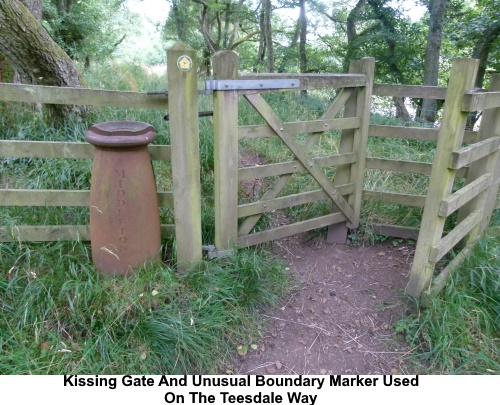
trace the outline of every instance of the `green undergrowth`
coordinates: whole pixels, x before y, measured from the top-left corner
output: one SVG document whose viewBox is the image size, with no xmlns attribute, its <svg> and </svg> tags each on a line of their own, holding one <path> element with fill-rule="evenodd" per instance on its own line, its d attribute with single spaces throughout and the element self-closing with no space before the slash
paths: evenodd
<svg viewBox="0 0 500 405">
<path fill-rule="evenodd" d="M 152 374 L 221 373 L 228 357 L 241 345 L 250 345 L 258 335 L 258 324 L 255 311 L 264 305 L 274 305 L 287 288 L 286 274 L 282 263 L 263 251 L 241 250 L 228 262 L 205 262 L 186 271 L 175 270 L 164 265 L 154 264 L 140 268 L 134 276 L 127 278 L 100 276 L 91 265 L 89 245 L 84 243 L 0 244 L 0 374 Z"/>
<path fill-rule="evenodd" d="M 437 297 L 433 298 L 415 314 L 400 320 L 396 326 L 396 330 L 404 334 L 407 340 L 415 349 L 410 359 L 424 365 L 427 373 L 486 374 L 500 374 L 500 246 L 497 237 L 487 236 L 480 241 L 474 251 L 451 277 L 444 290 Z"/>
</svg>

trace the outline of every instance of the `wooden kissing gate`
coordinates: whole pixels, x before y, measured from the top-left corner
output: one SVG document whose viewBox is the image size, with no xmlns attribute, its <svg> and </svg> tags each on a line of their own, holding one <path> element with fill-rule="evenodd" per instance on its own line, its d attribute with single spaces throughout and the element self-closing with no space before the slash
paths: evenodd
<svg viewBox="0 0 500 405">
<path fill-rule="evenodd" d="M 420 230 L 381 225 L 380 232 L 390 236 L 419 235 L 407 293 L 418 298 L 436 294 L 443 286 L 450 272 L 457 268 L 487 228 L 494 209 L 499 208 L 497 197 L 500 181 L 500 75 L 493 75 L 489 91 L 476 91 L 473 87 L 479 62 L 471 59 L 454 60 L 448 87 L 378 85 L 373 83 L 375 62 L 372 57 L 350 62 L 349 74 L 280 75 L 276 74 L 239 75 L 238 55 L 231 51 L 222 51 L 213 56 L 214 78 L 207 82 L 213 91 L 215 184 L 215 249 L 220 253 L 236 247 L 247 247 L 318 228 L 328 226 L 327 243 L 345 243 L 348 230 L 359 227 L 362 200 L 425 207 Z M 168 97 L 141 93 L 22 85 L 0 84 L 0 101 L 165 109 L 170 111 L 171 145 L 149 146 L 152 159 L 172 160 L 173 191 L 158 192 L 159 206 L 174 207 L 175 224 L 162 224 L 163 228 L 175 232 L 178 262 L 182 267 L 202 259 L 200 171 L 196 51 L 180 42 L 167 51 L 168 71 Z M 372 95 L 445 99 L 443 118 L 439 129 L 369 125 Z M 284 122 L 262 96 L 262 92 L 277 91 L 271 84 L 286 79 L 295 90 L 338 89 L 337 96 L 320 119 L 304 122 Z M 433 164 L 366 157 L 369 136 L 438 140 Z M 365 168 L 431 174 L 427 196 L 410 195 L 363 190 Z M 42 142 L 1 140 L 0 157 L 92 158 L 93 146 L 80 142 Z M 0 189 L 0 206 L 89 206 L 89 190 L 20 190 Z M 290 161 L 243 168 L 238 168 L 238 140 L 260 138 L 277 136 L 295 157 Z M 0 242 L 17 241 L 88 240 L 88 226 L 53 225 L 0 227 Z M 253 229 L 264 213 L 326 199 L 331 203 L 331 213 L 322 216 L 257 232 Z M 239 205 L 238 194 L 240 180 L 274 177 L 274 182 L 257 201 Z M 338 154 L 313 158 L 310 153 L 324 131 L 341 130 Z M 295 173 L 308 173 L 318 185 L 319 189 L 290 195 L 278 196 Z M 241 94 L 267 124 L 238 126 L 238 101 Z M 483 111 L 480 131 L 465 131 L 467 114 L 474 111 Z M 435 276 L 436 263 L 463 240 L 461 251 Z M 443 231 L 446 218 L 458 210 L 457 225 L 443 237 Z M 455 177 L 466 177 L 466 186 L 452 192 Z M 322 169 L 334 166 L 336 170 L 333 180 Z M 309 134 L 304 143 L 299 143 L 294 134 Z"/>
</svg>

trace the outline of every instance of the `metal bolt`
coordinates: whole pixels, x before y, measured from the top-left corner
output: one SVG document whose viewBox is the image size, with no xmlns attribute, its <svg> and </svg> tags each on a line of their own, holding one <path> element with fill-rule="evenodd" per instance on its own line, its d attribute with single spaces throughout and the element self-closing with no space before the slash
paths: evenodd
<svg viewBox="0 0 500 405">
<path fill-rule="evenodd" d="M 263 83 L 258 84 L 261 86 L 259 87 L 263 87 Z"/>
<path fill-rule="evenodd" d="M 294 84 L 292 81 L 291 86 L 294 87 L 295 83 Z"/>
<path fill-rule="evenodd" d="M 283 131 L 283 128 L 280 128 L 280 131 Z"/>
<path fill-rule="evenodd" d="M 267 208 L 267 205 L 264 205 L 264 208 Z"/>
<path fill-rule="evenodd" d="M 327 127 L 329 125 L 325 123 L 324 126 Z"/>
<path fill-rule="evenodd" d="M 292 167 L 295 169 L 298 167 L 295 165 Z"/>
<path fill-rule="evenodd" d="M 230 86 L 227 84 L 225 84 L 225 88 L 228 88 Z"/>
<path fill-rule="evenodd" d="M 336 190 L 333 190 L 332 193 L 332 195 L 335 195 L 336 194 Z"/>
</svg>

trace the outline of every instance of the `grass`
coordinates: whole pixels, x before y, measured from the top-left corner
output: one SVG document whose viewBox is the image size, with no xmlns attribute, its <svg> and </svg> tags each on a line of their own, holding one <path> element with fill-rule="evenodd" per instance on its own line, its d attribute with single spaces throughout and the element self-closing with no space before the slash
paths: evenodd
<svg viewBox="0 0 500 405">
<path fill-rule="evenodd" d="M 254 313 L 261 305 L 274 305 L 286 288 L 286 273 L 282 264 L 264 251 L 241 250 L 233 258 L 232 263 L 206 262 L 187 271 L 178 272 L 167 266 L 156 264 L 143 267 L 131 278 L 101 277 L 91 266 L 89 245 L 85 243 L 58 242 L 49 244 L 0 244 L 1 265 L 0 276 L 0 374 L 174 374 L 219 372 L 238 345 L 249 344 L 258 336 L 258 322 Z"/>
</svg>

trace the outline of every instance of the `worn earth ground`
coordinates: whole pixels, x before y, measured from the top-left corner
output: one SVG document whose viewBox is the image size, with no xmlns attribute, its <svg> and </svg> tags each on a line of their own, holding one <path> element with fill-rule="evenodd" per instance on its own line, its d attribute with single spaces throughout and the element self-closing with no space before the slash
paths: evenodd
<svg viewBox="0 0 500 405">
<path fill-rule="evenodd" d="M 325 243 L 325 236 L 312 232 L 278 240 L 272 243 L 272 251 L 287 263 L 296 285 L 292 292 L 274 309 L 260 311 L 263 322 L 260 339 L 249 346 L 240 347 L 239 353 L 228 366 L 228 372 L 236 374 L 401 374 L 414 373 L 414 364 L 409 360 L 413 351 L 395 329 L 397 322 L 416 306 L 403 294 L 408 280 L 415 246 L 407 243 L 392 241 L 371 245 L 330 245 Z M 260 199 L 266 186 L 261 179 L 254 179 L 241 182 L 241 197 L 250 201 Z M 247 151 L 240 155 L 239 165 L 244 167 L 266 164 L 265 160 L 256 153 Z M 285 225 L 291 221 L 282 211 L 275 211 L 272 215 L 272 226 Z"/>
<path fill-rule="evenodd" d="M 241 351 L 230 366 L 235 374 L 405 374 L 411 372 L 408 359 L 412 351 L 395 329 L 396 322 L 413 306 L 403 294 L 408 278 L 414 247 L 403 243 L 396 244 L 388 243 L 363 246 L 327 245 L 321 237 L 308 240 L 307 234 L 294 237 L 275 241 L 273 248 L 288 264 L 297 281 L 295 290 L 276 309 L 261 311 L 261 316 L 266 321 L 261 332 L 262 337 L 246 350 Z"/>
</svg>

